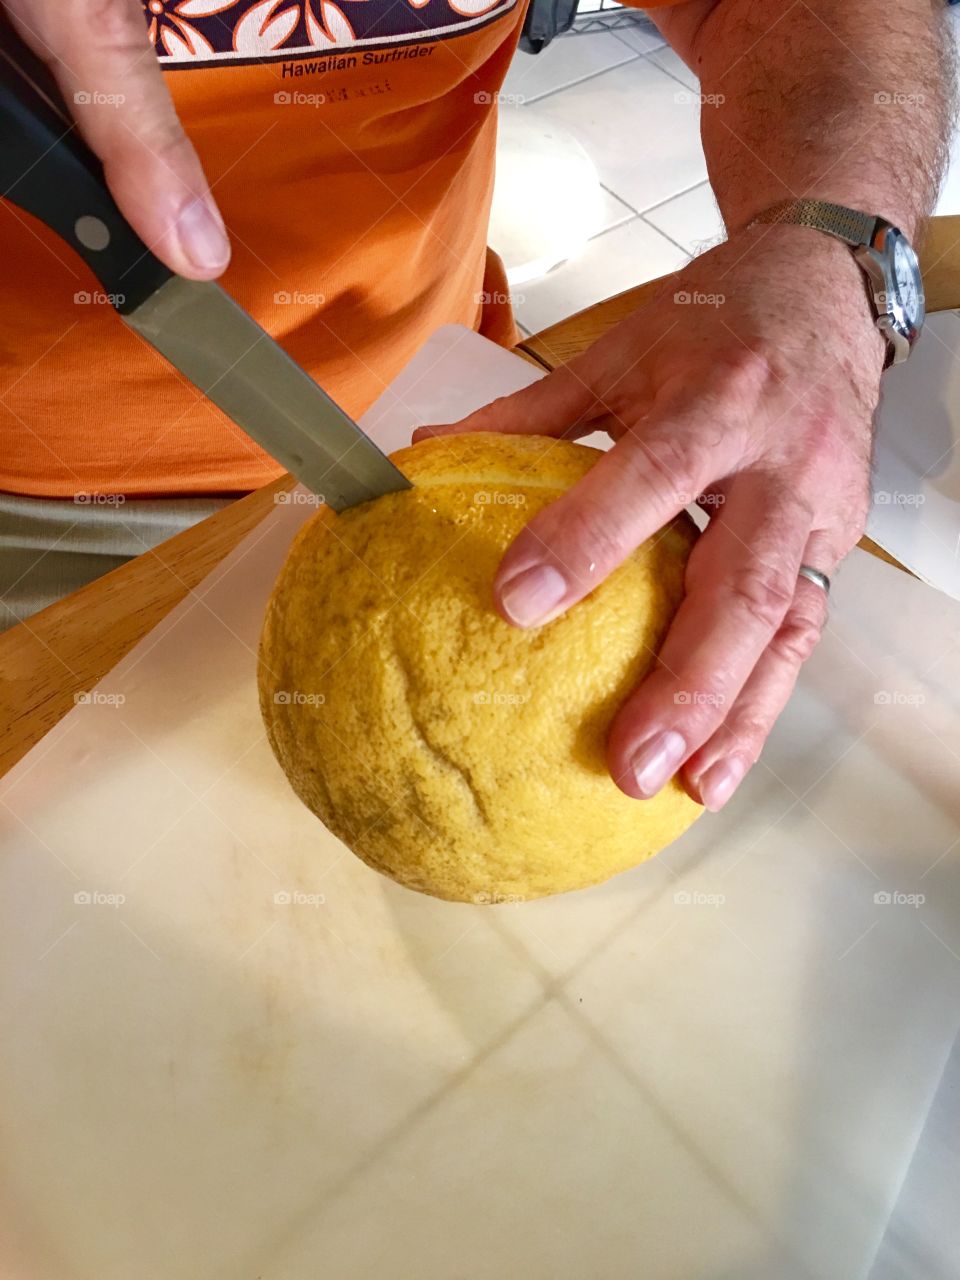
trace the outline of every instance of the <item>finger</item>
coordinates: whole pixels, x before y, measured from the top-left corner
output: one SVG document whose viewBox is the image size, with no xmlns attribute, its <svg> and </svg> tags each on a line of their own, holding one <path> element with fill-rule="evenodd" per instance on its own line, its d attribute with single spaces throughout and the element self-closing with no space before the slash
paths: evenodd
<svg viewBox="0 0 960 1280">
<path fill-rule="evenodd" d="M 791 695 L 803 664 L 811 654 L 819 640 L 828 614 L 828 597 L 822 589 L 802 577 L 798 579 L 796 596 L 781 625 L 716 733 L 686 762 L 682 780 L 691 797 L 715 812 L 726 804 L 759 756 L 764 742 Z M 804 552 L 803 561 L 828 573 L 833 571 L 835 557 L 827 550 L 823 535 L 813 535 Z"/>
<path fill-rule="evenodd" d="M 138 0 L 73 0 L 69 21 L 62 12 L 62 0 L 6 0 L 9 13 L 22 38 L 51 69 L 85 140 L 103 163 L 107 183 L 124 216 L 152 252 L 178 274 L 204 280 L 219 275 L 229 261 L 229 244 L 222 219 L 211 195 L 196 152 L 183 131 L 163 79 Z M 77 31 L 85 32 L 83 40 L 74 38 Z"/>
<path fill-rule="evenodd" d="M 536 515 L 522 531 L 503 557 L 494 585 L 498 609 L 508 621 L 523 627 L 544 625 L 595 588 L 638 545 L 661 528 L 713 479 L 735 467 L 740 451 L 736 435 L 705 413 L 699 392 L 691 391 L 660 405 L 600 459 L 580 482 Z"/>
<path fill-rule="evenodd" d="M 659 653 L 658 664 L 619 711 L 609 734 L 608 757 L 613 778 L 628 795 L 643 798 L 656 794 L 688 757 L 715 733 L 779 628 L 795 596 L 798 570 L 812 520 L 810 509 L 792 490 L 759 473 L 744 473 L 730 484 L 728 500 L 692 551 L 687 570 L 687 594 L 675 616 Z"/>
<path fill-rule="evenodd" d="M 585 359 L 581 358 L 561 367 L 526 388 L 495 400 L 455 423 L 419 427 L 413 434 L 414 442 L 434 436 L 482 432 L 541 435 L 573 439 L 608 427 L 618 435 L 617 427 L 625 429 L 595 390 Z M 636 398 L 631 406 L 632 414 L 643 412 L 642 392 L 638 386 Z"/>
</svg>

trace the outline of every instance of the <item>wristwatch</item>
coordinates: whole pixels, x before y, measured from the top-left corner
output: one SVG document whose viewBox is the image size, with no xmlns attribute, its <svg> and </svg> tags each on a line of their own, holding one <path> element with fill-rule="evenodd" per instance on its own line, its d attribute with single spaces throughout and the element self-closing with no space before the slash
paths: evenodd
<svg viewBox="0 0 960 1280">
<path fill-rule="evenodd" d="M 866 276 L 878 328 L 887 339 L 889 350 L 885 367 L 906 360 L 919 336 L 926 315 L 922 279 L 916 254 L 907 237 L 897 228 L 879 216 L 867 214 L 839 205 L 814 199 L 784 200 L 757 216 L 749 225 L 783 223 L 811 227 L 838 238 L 852 247 L 854 256 Z"/>
</svg>

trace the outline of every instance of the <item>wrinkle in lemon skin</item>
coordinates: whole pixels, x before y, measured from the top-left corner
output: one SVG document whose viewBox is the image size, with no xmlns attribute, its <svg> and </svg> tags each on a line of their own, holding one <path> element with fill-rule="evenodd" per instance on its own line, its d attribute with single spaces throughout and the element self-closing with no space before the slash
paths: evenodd
<svg viewBox="0 0 960 1280">
<path fill-rule="evenodd" d="M 392 455 L 414 486 L 336 515 L 324 508 L 299 531 L 274 589 L 265 618 L 258 664 L 261 708 L 272 748 L 299 798 L 365 862 L 404 885 L 443 899 L 486 903 L 539 897 L 596 884 L 658 853 L 703 812 L 673 781 L 652 801 L 635 801 L 622 794 L 609 777 L 604 747 L 615 711 L 650 668 L 683 593 L 684 568 L 697 531 L 684 515 L 647 542 L 582 601 L 544 628 L 523 631 L 506 623 L 494 609 L 492 584 L 501 556 L 529 519 L 588 472 L 601 453 L 585 446 L 541 437 L 479 434 L 429 439 Z M 313 700 L 276 701 L 281 692 L 313 694 Z"/>
</svg>

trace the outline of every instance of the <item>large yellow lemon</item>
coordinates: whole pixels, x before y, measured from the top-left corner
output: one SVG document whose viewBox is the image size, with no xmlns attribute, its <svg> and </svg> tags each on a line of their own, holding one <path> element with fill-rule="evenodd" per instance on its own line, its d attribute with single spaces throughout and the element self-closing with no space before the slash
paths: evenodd
<svg viewBox="0 0 960 1280">
<path fill-rule="evenodd" d="M 446 899 L 492 903 L 527 899 L 588 886 L 642 862 L 682 833 L 702 811 L 673 781 L 653 801 L 630 800 L 611 781 L 605 760 L 605 733 L 618 706 L 648 670 L 682 596 L 684 566 L 697 531 L 685 516 L 646 543 L 588 597 L 542 629 L 521 630 L 506 623 L 494 610 L 491 586 L 500 557 L 526 522 L 587 472 L 600 455 L 595 449 L 545 438 L 481 434 L 429 440 L 393 455 L 415 487 L 336 514 L 324 508 L 304 526 L 293 544 L 269 603 L 261 642 L 259 672 L 261 706 L 271 745 L 295 791 L 309 808 L 366 863 L 411 888 Z"/>
</svg>

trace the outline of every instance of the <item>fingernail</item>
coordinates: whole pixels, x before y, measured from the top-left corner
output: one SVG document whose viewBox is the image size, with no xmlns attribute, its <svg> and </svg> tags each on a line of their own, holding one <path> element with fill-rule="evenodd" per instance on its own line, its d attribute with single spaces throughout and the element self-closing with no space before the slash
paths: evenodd
<svg viewBox="0 0 960 1280">
<path fill-rule="evenodd" d="M 567 593 L 567 584 L 560 572 L 550 565 L 539 565 L 521 572 L 500 588 L 500 599 L 504 610 L 512 622 L 521 627 L 531 627 L 547 622 Z"/>
<path fill-rule="evenodd" d="M 193 266 L 203 271 L 219 269 L 225 266 L 230 256 L 230 247 L 221 218 L 211 207 L 207 200 L 198 198 L 192 200 L 182 208 L 177 221 L 177 229 L 181 247 Z"/>
<path fill-rule="evenodd" d="M 731 797 L 745 775 L 747 766 L 746 762 L 741 756 L 732 756 L 726 759 L 719 761 L 709 768 L 700 781 L 699 788 L 702 802 L 707 809 L 714 812 L 719 811 Z"/>
<path fill-rule="evenodd" d="M 635 755 L 632 763 L 637 787 L 646 799 L 656 794 L 674 774 L 687 753 L 686 741 L 678 732 L 671 730 L 657 735 L 644 745 Z"/>
</svg>

